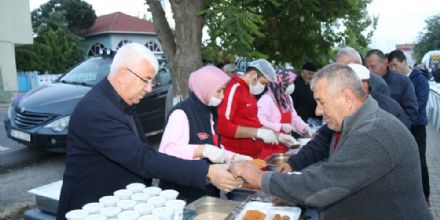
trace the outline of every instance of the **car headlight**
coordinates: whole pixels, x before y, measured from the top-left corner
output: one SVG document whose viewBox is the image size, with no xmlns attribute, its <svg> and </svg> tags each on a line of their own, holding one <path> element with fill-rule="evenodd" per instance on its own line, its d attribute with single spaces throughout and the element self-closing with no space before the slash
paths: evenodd
<svg viewBox="0 0 440 220">
<path fill-rule="evenodd" d="M 45 128 L 50 128 L 55 131 L 57 132 L 61 132 L 62 131 L 68 126 L 70 118 L 70 116 L 66 116 L 64 117 L 52 122 L 45 126 Z"/>
</svg>

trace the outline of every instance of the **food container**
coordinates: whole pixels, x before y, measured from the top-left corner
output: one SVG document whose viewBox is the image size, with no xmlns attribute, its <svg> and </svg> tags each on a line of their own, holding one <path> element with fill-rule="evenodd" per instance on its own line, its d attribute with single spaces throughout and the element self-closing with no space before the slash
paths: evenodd
<svg viewBox="0 0 440 220">
<path fill-rule="evenodd" d="M 251 195 L 255 194 L 258 191 L 254 189 L 238 188 L 237 188 L 226 194 L 227 199 L 237 201 L 244 201 Z"/>
<path fill-rule="evenodd" d="M 90 214 L 95 214 L 99 213 L 102 208 L 104 208 L 104 205 L 102 203 L 94 202 L 93 203 L 89 203 L 85 204 L 82 208 L 82 210 L 86 211 Z"/>
<path fill-rule="evenodd" d="M 183 218 L 183 213 L 186 203 L 184 200 L 170 200 L 165 203 L 165 207 L 169 207 L 169 208 L 173 209 L 173 220 L 182 220 Z"/>
<path fill-rule="evenodd" d="M 140 217 L 138 220 L 159 220 L 161 219 L 157 216 L 150 214 L 149 215 L 145 215 Z"/>
<path fill-rule="evenodd" d="M 189 204 L 186 209 L 194 210 L 197 214 L 194 220 L 210 220 L 225 219 L 233 210 L 239 206 L 240 202 L 228 200 L 205 196 Z"/>
<path fill-rule="evenodd" d="M 131 190 L 134 193 L 138 193 L 143 192 L 141 191 L 145 188 L 145 184 L 141 183 L 130 183 L 132 184 L 128 184 L 126 187 L 127 190 Z"/>
<path fill-rule="evenodd" d="M 148 199 L 148 203 L 153 205 L 155 207 L 160 207 L 164 205 L 167 200 L 165 198 L 158 196 L 154 196 Z"/>
<path fill-rule="evenodd" d="M 117 207 L 121 208 L 123 211 L 126 210 L 133 210 L 134 206 L 136 205 L 136 201 L 132 200 L 121 200 L 117 202 Z"/>
<path fill-rule="evenodd" d="M 147 203 L 147 201 L 149 197 L 150 196 L 144 193 L 135 193 L 131 195 L 131 200 L 133 200 L 137 202 L 137 204 L 143 203 Z"/>
<path fill-rule="evenodd" d="M 112 207 L 116 206 L 116 203 L 120 200 L 119 197 L 115 196 L 104 196 L 99 199 L 99 202 L 103 204 L 105 208 L 106 207 Z"/>
<path fill-rule="evenodd" d="M 288 161 L 288 160 L 290 156 L 291 155 L 279 153 L 275 153 L 277 154 L 273 154 L 265 159 L 265 160 L 267 164 L 267 170 L 272 171 L 276 170 L 277 167 L 282 164 Z"/>
<path fill-rule="evenodd" d="M 107 220 L 107 217 L 99 214 L 91 214 L 93 215 L 89 215 L 85 218 L 83 219 L 86 220 Z"/>
<path fill-rule="evenodd" d="M 122 189 L 118 190 L 114 192 L 114 196 L 116 196 L 121 200 L 131 199 L 130 198 L 130 196 L 134 193 L 130 190 L 125 189 Z"/>
<path fill-rule="evenodd" d="M 149 187 L 147 187 L 143 189 L 143 193 L 145 193 L 149 195 L 150 197 L 159 195 L 159 193 L 163 190 L 159 187 L 151 186 Z"/>
<path fill-rule="evenodd" d="M 157 216 L 162 220 L 172 220 L 173 218 L 173 209 L 166 207 L 159 207 L 154 209 L 153 208 L 152 214 Z"/>
<path fill-rule="evenodd" d="M 138 212 L 140 215 L 144 215 L 151 214 L 152 211 L 155 207 L 151 204 L 145 203 L 140 203 L 142 204 L 138 204 L 134 207 L 134 211 Z"/>
<path fill-rule="evenodd" d="M 117 207 L 107 207 L 103 208 L 100 212 L 100 214 L 105 216 L 110 219 L 111 218 L 116 218 L 118 214 L 122 211 L 121 208 Z"/>
<path fill-rule="evenodd" d="M 119 214 L 118 215 L 118 220 L 135 220 L 139 218 L 140 216 L 137 212 L 133 211 L 124 211 Z"/>
<path fill-rule="evenodd" d="M 171 189 L 166 189 L 168 190 L 164 190 L 159 193 L 160 196 L 166 198 L 168 200 L 175 200 L 179 194 L 179 192 L 175 190 Z"/>
<path fill-rule="evenodd" d="M 78 210 L 72 210 L 67 213 L 66 214 L 65 216 L 67 220 L 82 220 L 86 217 L 88 216 L 88 212 L 87 211 L 76 209 Z"/>
</svg>

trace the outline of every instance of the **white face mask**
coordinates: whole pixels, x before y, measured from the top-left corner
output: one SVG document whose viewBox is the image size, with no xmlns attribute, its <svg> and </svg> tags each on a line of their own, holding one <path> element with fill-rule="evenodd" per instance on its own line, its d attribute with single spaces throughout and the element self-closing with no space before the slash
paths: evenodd
<svg viewBox="0 0 440 220">
<path fill-rule="evenodd" d="M 293 84 L 291 84 L 286 88 L 285 93 L 286 95 L 290 95 L 294 92 L 295 88 L 295 85 Z"/>
<path fill-rule="evenodd" d="M 216 97 L 212 96 L 209 102 L 209 106 L 211 106 L 215 107 L 219 105 L 222 101 L 223 100 Z"/>
<path fill-rule="evenodd" d="M 257 79 L 257 81 L 256 85 L 252 85 L 251 83 L 250 88 L 250 93 L 254 95 L 258 95 L 262 93 L 264 91 L 265 87 L 265 85 L 261 84 Z"/>
</svg>

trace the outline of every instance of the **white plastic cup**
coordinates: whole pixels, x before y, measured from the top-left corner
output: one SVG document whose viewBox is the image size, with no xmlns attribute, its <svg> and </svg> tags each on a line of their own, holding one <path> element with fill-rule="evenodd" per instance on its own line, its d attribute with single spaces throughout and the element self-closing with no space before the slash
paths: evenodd
<svg viewBox="0 0 440 220">
<path fill-rule="evenodd" d="M 157 207 L 161 207 L 165 204 L 166 200 L 164 197 L 156 196 L 154 196 L 148 199 L 148 203 L 153 205 L 154 207 L 159 208 Z"/>
<path fill-rule="evenodd" d="M 121 208 L 123 210 L 121 211 L 129 210 L 133 210 L 134 206 L 136 205 L 136 201 L 132 200 L 121 200 L 117 202 L 117 207 Z"/>
<path fill-rule="evenodd" d="M 174 214 L 173 215 L 173 220 L 182 220 L 183 218 L 183 212 L 186 205 L 186 202 L 183 200 L 170 200 L 165 203 L 165 207 L 168 207 L 172 209 Z"/>
<path fill-rule="evenodd" d="M 65 216 L 67 220 L 82 220 L 86 217 L 88 216 L 88 212 L 83 210 L 77 209 L 76 210 L 72 210 L 68 212 L 67 212 Z"/>
<path fill-rule="evenodd" d="M 120 200 L 119 197 L 115 196 L 104 196 L 99 199 L 99 202 L 103 204 L 105 208 L 106 207 L 112 207 L 116 206 L 116 203 Z"/>
<path fill-rule="evenodd" d="M 145 193 L 135 193 L 131 195 L 131 200 L 133 200 L 137 202 L 137 204 L 143 203 L 147 203 L 147 201 L 149 197 L 149 195 Z"/>
<path fill-rule="evenodd" d="M 158 217 L 162 220 L 169 220 L 173 219 L 173 210 L 171 208 L 165 207 L 158 207 L 160 208 L 156 208 L 152 211 L 153 215 L 159 216 Z"/>
<path fill-rule="evenodd" d="M 86 211 L 90 214 L 95 214 L 99 213 L 102 208 L 104 208 L 104 205 L 102 203 L 94 202 L 93 203 L 89 203 L 85 204 L 82 208 L 82 210 Z"/>
<path fill-rule="evenodd" d="M 119 189 L 121 190 L 118 190 L 114 192 L 114 196 L 116 196 L 121 200 L 131 199 L 130 198 L 130 196 L 133 194 L 131 190 L 123 189 Z"/>
<path fill-rule="evenodd" d="M 173 189 L 166 189 L 168 190 L 164 190 L 159 193 L 160 196 L 166 198 L 168 200 L 175 200 L 179 194 L 179 192 Z"/>
<path fill-rule="evenodd" d="M 135 220 L 139 218 L 140 216 L 137 212 L 130 210 L 126 210 L 128 211 L 124 211 L 118 214 L 118 220 Z"/>
<path fill-rule="evenodd" d="M 147 203 L 140 203 L 142 204 L 137 204 L 134 208 L 133 210 L 137 212 L 141 215 L 144 215 L 151 214 L 153 209 L 155 208 L 154 205 Z"/>
<path fill-rule="evenodd" d="M 159 187 L 152 186 L 148 187 L 147 187 L 143 189 L 143 192 L 149 195 L 150 197 L 159 195 L 159 193 L 163 190 Z"/>
<path fill-rule="evenodd" d="M 99 214 L 91 214 L 93 215 L 88 215 L 88 216 L 83 219 L 85 220 L 107 220 L 107 217 L 103 215 Z"/>
<path fill-rule="evenodd" d="M 139 218 L 138 220 L 159 220 L 161 219 L 157 216 L 150 214 L 149 215 L 145 215 Z"/>
<path fill-rule="evenodd" d="M 102 209 L 101 208 L 100 214 L 105 216 L 110 219 L 111 218 L 117 218 L 117 215 L 123 210 L 119 207 L 106 207 Z"/>
<path fill-rule="evenodd" d="M 131 190 L 134 193 L 138 193 L 142 192 L 142 190 L 146 187 L 145 184 L 141 183 L 130 183 L 132 184 L 128 184 L 126 187 L 127 190 Z"/>
</svg>

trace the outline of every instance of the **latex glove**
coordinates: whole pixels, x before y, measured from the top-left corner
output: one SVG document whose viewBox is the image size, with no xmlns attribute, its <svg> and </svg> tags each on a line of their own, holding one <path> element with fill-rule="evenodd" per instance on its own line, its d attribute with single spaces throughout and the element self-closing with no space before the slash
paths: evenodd
<svg viewBox="0 0 440 220">
<path fill-rule="evenodd" d="M 205 147 L 202 154 L 202 157 L 207 158 L 212 162 L 215 163 L 224 163 L 226 159 L 225 151 L 215 146 L 209 144 L 205 144 Z"/>
<path fill-rule="evenodd" d="M 283 144 L 288 147 L 293 146 L 291 145 L 296 145 L 300 144 L 297 140 L 290 135 L 284 134 L 279 134 L 278 138 L 279 142 Z"/>
<path fill-rule="evenodd" d="M 209 166 L 208 173 L 208 177 L 211 183 L 219 189 L 223 191 L 228 192 L 243 185 L 243 181 L 242 179 L 236 178 L 229 172 L 228 171 L 228 165 L 224 164 L 213 164 Z"/>
<path fill-rule="evenodd" d="M 234 155 L 232 159 L 232 162 L 241 161 L 248 161 L 254 159 L 251 157 L 246 155 L 238 154 L 238 153 Z"/>
<path fill-rule="evenodd" d="M 281 125 L 281 130 L 285 133 L 290 133 L 293 129 L 293 128 L 290 124 L 284 123 L 282 124 Z"/>
<path fill-rule="evenodd" d="M 315 131 L 313 131 L 310 127 L 306 127 L 305 131 L 306 130 L 305 134 L 306 133 L 307 134 L 309 138 L 311 138 L 315 135 Z"/>
<path fill-rule="evenodd" d="M 265 143 L 272 144 L 278 144 L 278 141 L 277 137 L 273 131 L 265 128 L 258 128 L 256 137 L 262 139 Z"/>
</svg>

